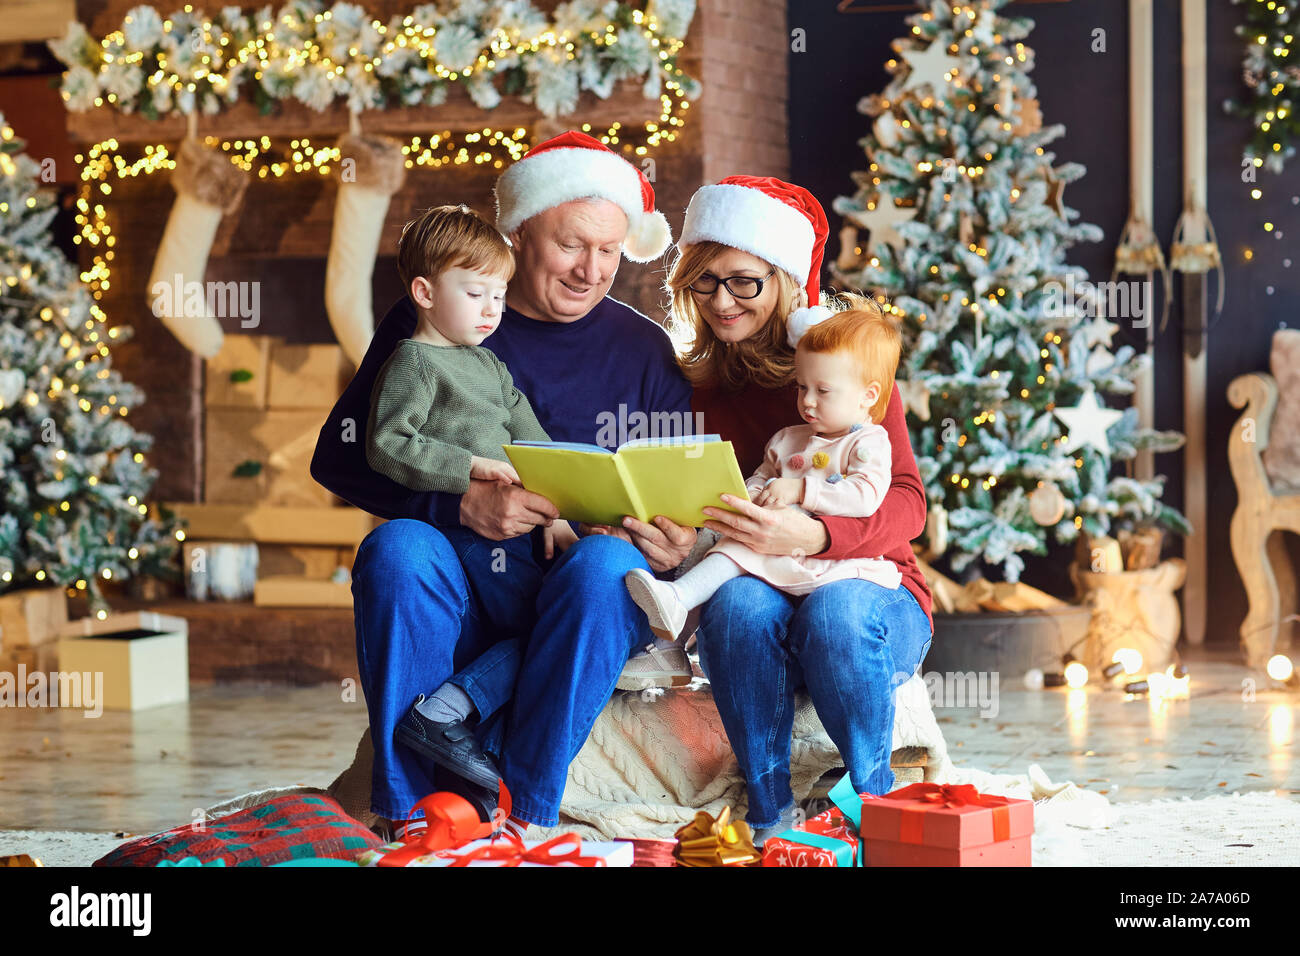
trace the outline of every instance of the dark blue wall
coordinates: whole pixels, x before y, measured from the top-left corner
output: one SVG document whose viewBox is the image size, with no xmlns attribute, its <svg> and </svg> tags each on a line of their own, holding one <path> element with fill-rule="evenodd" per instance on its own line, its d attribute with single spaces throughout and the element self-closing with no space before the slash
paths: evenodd
<svg viewBox="0 0 1300 956">
<path fill-rule="evenodd" d="M 1210 496 L 1208 641 L 1233 643 L 1245 613 L 1245 596 L 1231 556 L 1227 526 L 1236 500 L 1225 452 L 1238 413 L 1226 400 L 1226 387 L 1239 373 L 1267 369 L 1270 335 L 1283 324 L 1300 325 L 1295 308 L 1300 295 L 1300 208 L 1291 198 L 1300 194 L 1300 157 L 1279 176 L 1260 171 L 1261 201 L 1253 201 L 1240 177 L 1242 150 L 1250 133 L 1243 120 L 1223 113 L 1220 103 L 1241 91 L 1242 40 L 1233 32 L 1243 10 L 1225 0 L 1208 0 L 1209 62 L 1209 209 L 1224 256 L 1227 295 L 1222 315 L 1210 328 L 1206 420 Z M 1128 204 L 1128 86 L 1127 3 L 1122 0 L 1071 0 L 1063 3 L 1014 3 L 1005 12 L 1033 18 L 1037 26 L 1026 42 L 1037 54 L 1034 73 L 1045 124 L 1064 123 L 1068 133 L 1051 145 L 1059 162 L 1076 161 L 1087 166 L 1087 176 L 1066 188 L 1066 203 L 1105 231 L 1102 243 L 1075 247 L 1068 260 L 1087 269 L 1094 280 L 1108 279 Z M 838 14 L 834 0 L 792 2 L 788 6 L 790 28 L 806 30 L 808 52 L 790 56 L 790 119 L 793 180 L 810 189 L 827 208 L 832 236 L 829 258 L 839 249 L 834 237 L 841 224 L 829 207 L 836 196 L 853 192 L 849 171 L 866 167 L 858 140 L 868 132 L 869 119 L 855 110 L 860 96 L 882 90 L 890 78 L 883 64 L 892 55 L 889 42 L 908 33 L 904 12 Z M 1182 206 L 1180 32 L 1178 0 L 1157 0 L 1155 53 L 1156 125 L 1155 227 L 1168 256 L 1169 242 Z M 1157 427 L 1182 429 L 1182 355 L 1176 290 L 1174 313 L 1156 343 Z M 1025 579 L 1065 596 L 1070 590 L 1064 567 L 1070 554 L 1054 552 L 1052 560 L 1034 559 Z M 1183 455 L 1178 451 L 1157 457 L 1157 471 L 1168 475 L 1166 499 L 1181 507 Z M 1107 52 L 1091 53 L 1093 30 L 1106 30 Z M 1141 333 L 1127 328 L 1114 341 L 1142 347 Z M 1263 231 L 1263 220 L 1271 219 L 1284 238 Z M 1248 245 L 1256 253 L 1249 263 L 1242 254 Z M 1179 554 L 1181 541 L 1166 550 Z"/>
</svg>

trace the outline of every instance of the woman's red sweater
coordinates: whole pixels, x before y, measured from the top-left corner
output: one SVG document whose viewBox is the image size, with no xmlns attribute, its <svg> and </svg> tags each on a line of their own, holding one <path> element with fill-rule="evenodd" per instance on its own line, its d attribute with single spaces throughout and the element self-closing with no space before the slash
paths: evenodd
<svg viewBox="0 0 1300 956">
<path fill-rule="evenodd" d="M 892 447 L 892 481 L 880 508 L 869 517 L 817 516 L 827 529 L 829 540 L 828 548 L 813 556 L 827 560 L 884 556 L 898 564 L 904 585 L 916 598 L 933 627 L 932 596 L 915 559 L 910 542 L 923 532 L 927 513 L 926 496 L 911 447 L 900 392 L 895 383 L 883 423 Z M 695 387 L 692 398 L 692 411 L 702 416 L 703 433 L 718 433 L 722 439 L 732 442 L 742 474 L 747 478 L 760 464 L 768 440 L 783 427 L 803 423 L 796 410 L 796 390 L 793 384 L 783 388 L 766 389 L 751 385 L 734 392 L 714 387 Z"/>
</svg>

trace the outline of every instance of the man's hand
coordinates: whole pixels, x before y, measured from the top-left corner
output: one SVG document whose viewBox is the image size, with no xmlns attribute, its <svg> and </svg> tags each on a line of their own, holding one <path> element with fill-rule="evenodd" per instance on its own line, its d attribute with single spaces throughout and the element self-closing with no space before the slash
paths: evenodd
<svg viewBox="0 0 1300 956">
<path fill-rule="evenodd" d="M 548 525 L 559 516 L 558 511 L 549 500 L 518 485 L 472 479 L 468 491 L 461 497 L 460 520 L 462 525 L 491 540 L 500 540 L 528 533 L 537 525 Z"/>
<path fill-rule="evenodd" d="M 804 483 L 802 479 L 796 478 L 777 478 L 771 482 L 753 498 L 753 503 L 761 507 L 774 508 L 800 504 L 803 496 Z"/>
<path fill-rule="evenodd" d="M 697 534 L 695 527 L 677 525 L 665 516 L 659 515 L 653 519 L 653 524 L 646 524 L 631 516 L 624 516 L 623 527 L 631 536 L 632 543 L 641 551 L 654 571 L 661 572 L 676 568 L 692 550 Z"/>
<path fill-rule="evenodd" d="M 555 556 L 557 551 L 562 552 L 567 550 L 571 545 L 577 541 L 577 536 L 567 521 L 561 520 L 555 522 L 544 529 L 545 556 L 548 560 Z"/>
<path fill-rule="evenodd" d="M 702 509 L 712 519 L 705 522 L 705 527 L 746 545 L 757 553 L 802 557 L 817 554 L 829 545 L 829 534 L 821 522 L 793 508 L 765 509 L 753 503 L 728 494 L 720 495 L 723 503 L 737 511 L 730 511 L 718 506 Z"/>
<path fill-rule="evenodd" d="M 622 526 L 580 524 L 583 534 L 604 534 L 618 537 L 636 546 L 643 554 L 654 571 L 660 572 L 676 568 L 694 548 L 697 533 L 695 528 L 677 525 L 663 515 L 655 517 L 653 524 L 646 524 L 631 516 L 624 517 Z"/>
<path fill-rule="evenodd" d="M 510 462 L 471 455 L 470 474 L 471 479 L 475 479 L 521 485 L 521 480 Z"/>
</svg>

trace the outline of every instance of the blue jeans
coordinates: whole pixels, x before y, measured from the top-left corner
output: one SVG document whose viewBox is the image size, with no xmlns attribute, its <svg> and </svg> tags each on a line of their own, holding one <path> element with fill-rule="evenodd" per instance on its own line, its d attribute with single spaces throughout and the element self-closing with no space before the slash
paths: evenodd
<svg viewBox="0 0 1300 956">
<path fill-rule="evenodd" d="M 524 643 L 536 617 L 536 603 L 547 561 L 540 557 L 540 533 L 495 542 L 461 528 L 438 529 L 415 519 L 395 519 L 378 526 L 361 542 L 354 564 L 352 586 L 359 672 L 368 710 L 374 753 L 372 811 L 391 819 L 403 819 L 418 800 L 435 790 L 430 766 L 406 748 L 395 746 L 394 728 L 420 693 L 427 694 L 449 679 L 465 690 L 480 714 L 479 733 L 487 749 L 498 750 L 505 717 L 502 707 L 513 694 Z"/>
<path fill-rule="evenodd" d="M 861 579 L 834 581 L 802 597 L 790 596 L 757 577 L 745 575 L 726 582 L 704 606 L 698 635 L 701 663 L 710 680 L 721 719 L 748 785 L 748 823 L 755 828 L 773 826 L 794 802 L 789 777 L 795 690 L 806 687 L 822 723 L 843 757 L 857 792 L 888 793 L 894 781 L 890 763 L 894 717 L 894 689 L 916 671 L 930 645 L 932 630 L 924 612 L 907 588 L 889 589 Z"/>
<path fill-rule="evenodd" d="M 623 579 L 628 569 L 649 567 L 641 553 L 629 543 L 604 534 L 584 537 L 548 564 L 533 557 L 534 570 L 516 553 L 507 552 L 506 561 L 518 574 L 493 572 L 493 549 L 508 543 L 488 541 L 462 529 L 438 529 L 414 519 L 394 519 L 373 530 L 359 548 L 352 574 L 360 673 L 370 715 L 374 757 L 372 812 L 403 819 L 415 802 L 436 788 L 419 759 L 393 743 L 393 728 L 417 696 L 450 679 L 462 687 L 487 719 L 478 729 L 486 749 L 500 754 L 499 764 L 519 818 L 543 826 L 555 825 L 569 767 L 611 695 L 627 657 L 653 639 L 644 614 L 632 603 Z M 528 625 L 522 638 L 502 629 L 521 623 Z"/>
<path fill-rule="evenodd" d="M 555 826 L 570 764 L 587 739 L 596 720 L 611 697 L 622 669 L 631 654 L 654 640 L 644 613 L 632 602 L 623 578 L 631 568 L 650 569 L 644 557 L 632 544 L 612 536 L 596 535 L 581 538 L 557 559 L 544 578 L 537 602 L 538 620 L 526 644 L 499 765 L 512 794 L 514 816 L 541 826 Z"/>
</svg>

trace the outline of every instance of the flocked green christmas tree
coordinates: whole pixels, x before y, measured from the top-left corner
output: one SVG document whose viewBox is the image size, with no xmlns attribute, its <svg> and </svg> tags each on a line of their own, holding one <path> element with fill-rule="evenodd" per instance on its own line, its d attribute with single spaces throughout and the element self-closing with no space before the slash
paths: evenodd
<svg viewBox="0 0 1300 956">
<path fill-rule="evenodd" d="M 160 521 L 149 518 L 146 498 L 157 477 L 144 458 L 154 440 L 130 426 L 129 413 L 145 396 L 111 368 L 111 347 L 130 338 L 129 326 L 106 327 L 103 314 L 80 279 L 77 268 L 51 240 L 50 225 L 57 212 L 51 191 L 38 189 L 40 169 L 0 115 L 0 591 L 53 584 L 85 591 L 93 612 L 108 612 L 101 584 L 147 575 L 176 579 L 177 528 L 169 513 Z"/>
<path fill-rule="evenodd" d="M 1105 303 L 1092 289 L 1075 285 L 1087 276 L 1064 261 L 1071 244 L 1101 239 L 1098 227 L 1075 222 L 1079 214 L 1062 204 L 1063 187 L 1085 173 L 1079 163 L 1058 164 L 1046 146 L 1064 134 L 1064 126 L 1042 126 L 1032 82 L 1033 52 L 1024 43 L 1033 21 L 998 14 L 1006 0 L 931 0 L 907 20 L 912 32 L 894 43 L 896 57 L 886 63 L 894 78 L 882 94 L 865 97 L 859 109 L 875 120 L 863 143 L 870 168 L 854 175 L 857 193 L 836 200 L 834 210 L 869 233 L 859 256 L 850 244 L 836 271 L 840 285 L 883 292 L 902 325 L 907 345 L 898 376 L 908 407 L 911 439 L 931 507 L 927 533 L 932 549 L 941 550 L 953 571 L 980 570 L 1015 582 L 1024 568 L 1023 553 L 1045 554 L 1049 543 L 1109 533 L 1115 524 L 1151 522 L 1186 532 L 1185 519 L 1161 501 L 1163 477 L 1144 483 L 1112 472 L 1114 462 L 1133 458 L 1139 449 L 1173 450 L 1183 442 L 1180 434 L 1137 429 L 1137 413 L 1125 400 L 1108 410 L 1104 395 L 1129 395 L 1147 359 L 1128 345 L 1110 350 L 1117 324 L 1097 314 Z"/>
</svg>

